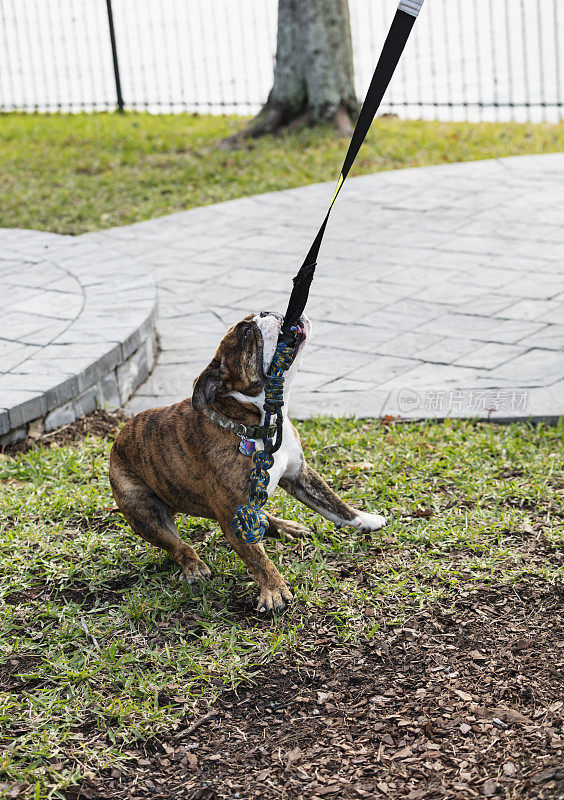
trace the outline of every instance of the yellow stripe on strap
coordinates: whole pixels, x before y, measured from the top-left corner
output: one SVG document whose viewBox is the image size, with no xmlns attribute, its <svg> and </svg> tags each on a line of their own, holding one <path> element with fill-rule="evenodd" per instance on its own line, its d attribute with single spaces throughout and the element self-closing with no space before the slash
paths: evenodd
<svg viewBox="0 0 564 800">
<path fill-rule="evenodd" d="M 331 202 L 331 208 L 334 203 L 340 190 L 344 180 L 343 174 L 341 173 L 339 177 L 339 178 L 335 192 L 333 198 Z"/>
</svg>

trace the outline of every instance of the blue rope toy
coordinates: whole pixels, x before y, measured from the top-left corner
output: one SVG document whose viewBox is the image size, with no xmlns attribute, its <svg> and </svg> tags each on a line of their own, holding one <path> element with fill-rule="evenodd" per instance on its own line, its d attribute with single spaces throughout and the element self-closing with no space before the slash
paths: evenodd
<svg viewBox="0 0 564 800">
<path fill-rule="evenodd" d="M 274 453 L 279 449 L 282 439 L 282 417 L 284 374 L 292 364 L 295 347 L 279 341 L 273 358 L 265 389 L 265 400 L 264 404 L 265 416 L 263 435 L 264 449 L 255 451 L 252 456 L 253 466 L 250 475 L 249 503 L 238 506 L 231 522 L 231 528 L 237 537 L 249 543 L 261 543 L 268 527 L 267 515 L 262 509 L 268 498 L 267 488 L 270 478 L 268 471 L 274 463 Z M 271 417 L 276 415 L 276 434 L 274 440 L 268 437 Z M 296 337 L 297 328 L 292 326 L 291 330 Z"/>
</svg>

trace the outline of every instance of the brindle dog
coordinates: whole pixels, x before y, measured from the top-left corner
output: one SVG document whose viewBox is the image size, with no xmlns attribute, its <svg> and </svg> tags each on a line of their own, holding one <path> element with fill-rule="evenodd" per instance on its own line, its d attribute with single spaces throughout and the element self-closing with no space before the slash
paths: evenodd
<svg viewBox="0 0 564 800">
<path fill-rule="evenodd" d="M 264 386 L 283 318 L 274 312 L 263 312 L 255 316 L 250 314 L 227 331 L 214 357 L 195 382 L 192 397 L 170 406 L 148 410 L 137 415 L 123 427 L 112 449 L 110 459 L 110 482 L 117 505 L 134 531 L 150 543 L 166 550 L 181 567 L 181 579 L 189 583 L 208 577 L 211 572 L 192 547 L 181 539 L 173 520 L 175 514 L 180 513 L 217 520 L 228 542 L 245 563 L 260 586 L 258 611 L 281 612 L 292 599 L 290 589 L 266 554 L 262 544 L 249 544 L 236 537 L 230 525 L 236 507 L 248 502 L 249 481 L 252 459 L 238 449 L 242 441 L 238 434 L 219 425 L 208 416 L 205 409 L 211 409 L 234 421 L 249 426 L 259 425 L 263 418 Z M 344 503 L 305 461 L 297 431 L 285 414 L 282 445 L 270 470 L 269 496 L 279 484 L 290 494 L 338 525 L 350 525 L 363 530 L 377 530 L 386 523 L 383 517 L 358 511 Z M 284 408 L 310 332 L 310 322 L 302 316 L 292 365 L 286 374 Z M 295 523 L 268 515 L 269 527 L 267 535 L 302 535 L 306 530 Z M 255 445 L 262 447 L 260 438 Z"/>
</svg>

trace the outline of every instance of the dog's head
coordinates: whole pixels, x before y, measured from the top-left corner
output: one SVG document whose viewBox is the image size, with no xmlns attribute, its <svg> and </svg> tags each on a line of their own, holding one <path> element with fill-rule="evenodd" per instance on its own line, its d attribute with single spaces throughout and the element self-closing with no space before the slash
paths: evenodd
<svg viewBox="0 0 564 800">
<path fill-rule="evenodd" d="M 247 398 L 258 398 L 263 393 L 266 380 L 275 351 L 283 319 L 281 314 L 264 311 L 256 315 L 248 315 L 235 325 L 229 329 L 221 341 L 213 359 L 196 380 L 192 397 L 193 407 L 197 410 L 202 410 L 218 396 L 237 393 Z M 302 316 L 298 324 L 298 337 L 295 347 L 292 365 L 285 374 L 285 386 L 291 386 L 291 378 L 300 366 L 303 350 L 311 333 L 311 324 L 306 317 Z"/>
</svg>

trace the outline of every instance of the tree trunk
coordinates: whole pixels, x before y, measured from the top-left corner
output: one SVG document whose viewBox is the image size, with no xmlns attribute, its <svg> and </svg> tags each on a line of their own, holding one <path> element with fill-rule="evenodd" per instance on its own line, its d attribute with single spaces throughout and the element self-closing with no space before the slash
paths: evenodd
<svg viewBox="0 0 564 800">
<path fill-rule="evenodd" d="M 248 128 L 230 139 L 234 141 L 251 136 L 256 137 L 270 132 L 299 120 L 306 120 L 312 124 L 322 121 L 333 121 L 342 135 L 352 134 L 351 116 L 357 116 L 358 106 L 354 86 L 353 58 L 348 0 L 279 0 L 278 17 L 277 50 L 273 84 L 266 104 Z"/>
</svg>

